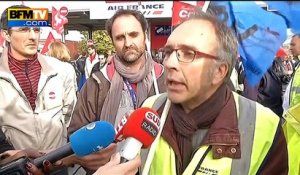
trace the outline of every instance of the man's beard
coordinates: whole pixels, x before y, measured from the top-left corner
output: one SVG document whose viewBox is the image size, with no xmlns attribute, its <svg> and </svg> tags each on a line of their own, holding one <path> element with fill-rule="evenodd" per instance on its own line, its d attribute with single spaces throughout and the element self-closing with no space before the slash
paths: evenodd
<svg viewBox="0 0 300 175">
<path fill-rule="evenodd" d="M 127 50 L 123 49 L 123 51 L 121 57 L 124 62 L 129 63 L 133 63 L 137 61 L 144 53 L 144 50 L 146 49 L 140 48 L 139 50 L 136 46 L 135 48 L 125 49 Z"/>
</svg>

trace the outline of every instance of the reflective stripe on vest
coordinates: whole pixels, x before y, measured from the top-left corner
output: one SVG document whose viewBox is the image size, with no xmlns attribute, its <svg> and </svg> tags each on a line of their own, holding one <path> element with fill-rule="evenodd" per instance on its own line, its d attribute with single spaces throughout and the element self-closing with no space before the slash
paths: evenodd
<svg viewBox="0 0 300 175">
<path fill-rule="evenodd" d="M 300 103 L 296 105 L 295 105 L 288 110 L 285 117 L 285 122 L 283 125 L 283 129 L 287 143 L 288 148 L 289 172 L 288 174 L 293 175 L 300 174 L 300 158 L 299 154 L 300 136 Z"/>
<path fill-rule="evenodd" d="M 233 92 L 238 111 L 237 111 L 239 118 L 239 129 L 241 136 L 241 145 L 242 159 L 233 159 L 225 157 L 220 159 L 213 159 L 211 150 L 208 152 L 199 168 L 197 170 L 196 168 L 204 153 L 208 150 L 208 146 L 203 146 L 196 151 L 191 162 L 185 170 L 184 175 L 189 175 L 194 173 L 197 174 L 224 174 L 228 175 L 230 174 L 234 175 L 243 174 L 241 175 L 250 174 L 255 174 L 258 170 L 269 150 L 272 144 L 279 122 L 279 118 L 270 110 L 260 105 L 246 99 Z M 176 169 L 175 154 L 172 149 L 162 137 L 160 137 L 158 146 L 157 146 L 155 154 L 150 170 L 149 174 L 154 175 L 166 174 L 171 175 L 176 175 Z M 255 113 L 255 108 L 259 109 Z M 249 112 L 254 112 L 251 116 Z M 238 104 L 244 104 L 241 106 Z M 252 148 L 256 148 L 253 151 Z"/>
<path fill-rule="evenodd" d="M 292 80 L 292 84 L 290 94 L 290 107 L 294 106 L 296 104 L 300 103 L 300 67 L 299 65 L 296 71 Z"/>
</svg>

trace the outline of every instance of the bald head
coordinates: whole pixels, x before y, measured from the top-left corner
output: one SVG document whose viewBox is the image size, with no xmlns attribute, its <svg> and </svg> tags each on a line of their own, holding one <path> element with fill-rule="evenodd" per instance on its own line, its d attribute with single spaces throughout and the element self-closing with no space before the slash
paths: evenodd
<svg viewBox="0 0 300 175">
<path fill-rule="evenodd" d="M 297 34 L 293 36 L 290 44 L 290 48 L 291 52 L 294 57 L 298 57 L 300 54 L 300 34 Z"/>
</svg>

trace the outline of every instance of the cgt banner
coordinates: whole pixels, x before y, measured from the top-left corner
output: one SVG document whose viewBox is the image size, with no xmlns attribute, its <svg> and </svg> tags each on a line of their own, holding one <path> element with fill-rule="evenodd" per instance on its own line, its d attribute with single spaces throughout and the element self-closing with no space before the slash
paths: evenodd
<svg viewBox="0 0 300 175">
<path fill-rule="evenodd" d="M 206 11 L 207 7 L 208 7 L 209 1 L 199 1 L 193 2 L 175 1 L 173 2 L 172 13 L 172 26 L 175 26 L 179 24 L 185 19 L 189 16 L 189 15 L 195 8 L 196 7 L 202 7 L 202 10 L 205 11 Z"/>
</svg>

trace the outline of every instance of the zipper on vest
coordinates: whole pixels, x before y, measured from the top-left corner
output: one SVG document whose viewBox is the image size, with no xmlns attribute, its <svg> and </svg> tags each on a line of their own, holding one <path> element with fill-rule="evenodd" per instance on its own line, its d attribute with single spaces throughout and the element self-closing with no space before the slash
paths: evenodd
<svg viewBox="0 0 300 175">
<path fill-rule="evenodd" d="M 197 175 L 195 174 L 199 171 L 198 170 L 202 164 L 205 158 L 209 152 L 212 148 L 212 145 L 209 145 L 209 146 L 204 153 L 198 163 L 195 169 L 192 174 L 193 175 Z M 197 149 L 197 152 L 199 149 L 201 148 Z"/>
<path fill-rule="evenodd" d="M 33 95 L 33 89 L 31 81 L 29 75 L 28 67 L 28 63 L 26 61 L 25 64 L 25 68 L 24 72 L 25 70 L 25 75 L 28 81 L 31 88 L 30 89 L 30 97 L 34 96 Z"/>
</svg>

